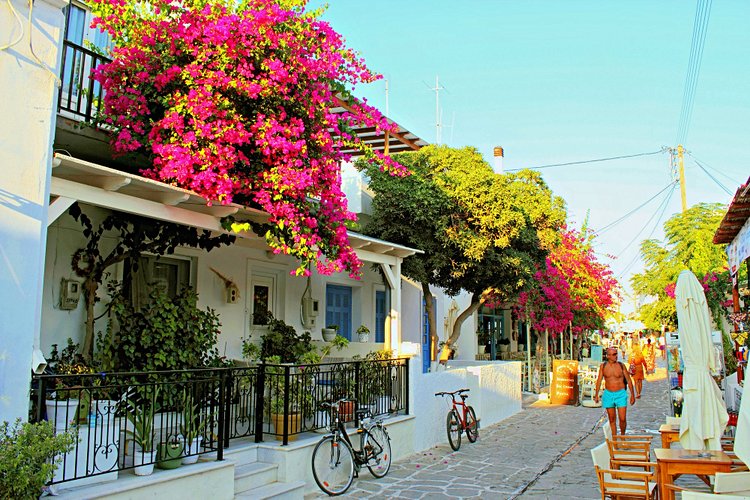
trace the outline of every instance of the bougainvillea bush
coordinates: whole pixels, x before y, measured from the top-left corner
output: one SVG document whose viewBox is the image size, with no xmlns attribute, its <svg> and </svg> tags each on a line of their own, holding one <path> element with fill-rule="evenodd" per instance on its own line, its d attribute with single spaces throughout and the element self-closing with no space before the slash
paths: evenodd
<svg viewBox="0 0 750 500">
<path fill-rule="evenodd" d="M 516 316 L 522 318 L 528 318 L 532 327 L 537 331 L 547 331 L 555 336 L 563 332 L 573 319 L 573 303 L 569 294 L 570 287 L 564 276 L 554 265 L 551 260 L 547 258 L 543 269 L 539 269 L 534 276 L 534 285 L 527 291 L 520 293 L 516 304 L 514 308 Z"/>
<path fill-rule="evenodd" d="M 536 272 L 532 286 L 520 295 L 514 307 L 514 313 L 521 319 L 528 319 L 535 330 L 540 331 L 546 330 L 554 336 L 561 333 L 572 323 L 572 330 L 576 333 L 587 330 L 602 329 L 605 321 L 617 308 L 620 298 L 620 287 L 609 266 L 599 262 L 593 250 L 593 233 L 585 227 L 581 231 L 568 227 L 563 227 L 559 232 L 558 239 L 551 247 L 543 269 Z"/>
<path fill-rule="evenodd" d="M 381 133 L 395 129 L 377 110 L 350 97 L 355 85 L 377 79 L 328 24 L 304 12 L 304 2 L 282 2 L 301 5 L 285 9 L 278 0 L 241 0 L 235 3 L 218 0 L 187 0 L 135 2 L 128 0 L 90 0 L 95 17 L 94 25 L 108 32 L 115 43 L 113 62 L 98 67 L 93 75 L 106 91 L 100 118 L 114 129 L 112 143 L 116 153 L 144 152 L 153 162 L 143 175 L 195 191 L 213 203 L 236 202 L 258 207 L 270 213 L 270 224 L 264 235 L 276 253 L 288 253 L 301 260 L 297 273 L 305 273 L 309 264 L 316 263 L 321 274 L 347 270 L 355 275 L 362 266 L 348 242 L 344 222 L 355 219 L 341 190 L 339 162 L 349 158 L 342 151 L 356 149 L 394 175 L 406 174 L 404 167 L 369 148 L 352 131 L 355 125 L 371 127 Z M 343 114 L 330 112 L 338 104 L 337 97 L 346 104 Z M 249 224 L 236 224 L 233 229 L 249 229 Z"/>
</svg>

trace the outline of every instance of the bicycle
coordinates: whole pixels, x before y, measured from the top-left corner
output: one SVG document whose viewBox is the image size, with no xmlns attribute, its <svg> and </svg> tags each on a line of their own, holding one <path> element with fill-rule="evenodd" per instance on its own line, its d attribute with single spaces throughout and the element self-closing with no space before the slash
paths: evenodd
<svg viewBox="0 0 750 500">
<path fill-rule="evenodd" d="M 360 436 L 359 450 L 355 449 L 343 423 L 339 418 L 339 405 L 350 399 L 342 399 L 334 403 L 323 403 L 323 407 L 330 408 L 332 425 L 329 433 L 320 440 L 314 449 L 312 456 L 312 468 L 313 476 L 320 489 L 330 496 L 336 496 L 345 493 L 351 485 L 354 477 L 358 477 L 360 469 L 365 466 L 375 478 L 382 478 L 389 472 L 391 464 L 391 451 L 390 438 L 381 419 L 373 419 L 369 409 L 357 409 L 356 414 L 360 423 L 356 433 Z"/>
<path fill-rule="evenodd" d="M 470 389 L 461 389 L 453 392 L 441 392 L 435 393 L 435 396 L 451 396 L 452 407 L 447 416 L 446 424 L 449 443 L 451 447 L 454 451 L 458 451 L 461 445 L 461 436 L 462 432 L 466 432 L 467 437 L 472 444 L 478 439 L 479 431 L 479 425 L 476 416 L 475 410 L 464 401 L 469 397 L 466 393 Z M 461 401 L 456 400 L 457 395 L 461 397 Z M 457 408 L 461 406 L 461 413 Z"/>
</svg>

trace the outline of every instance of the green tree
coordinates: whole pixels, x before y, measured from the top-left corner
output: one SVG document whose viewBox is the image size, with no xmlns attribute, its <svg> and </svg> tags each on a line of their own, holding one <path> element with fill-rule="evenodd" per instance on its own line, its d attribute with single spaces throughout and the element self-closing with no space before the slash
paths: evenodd
<svg viewBox="0 0 750 500">
<path fill-rule="evenodd" d="M 225 234 L 213 235 L 210 231 L 194 228 L 134 215 L 114 212 L 95 227 L 90 218 L 83 212 L 78 204 L 74 203 L 69 210 L 69 214 L 83 226 L 83 234 L 88 240 L 85 247 L 80 249 L 74 254 L 71 265 L 75 273 L 84 279 L 83 288 L 86 307 L 86 318 L 83 356 L 88 360 L 92 360 L 94 344 L 94 306 L 97 299 L 97 290 L 103 279 L 105 271 L 114 264 L 121 262 L 129 262 L 131 266 L 136 266 L 141 254 L 148 253 L 159 255 L 172 254 L 179 246 L 198 248 L 208 251 L 235 242 L 235 236 Z M 112 247 L 107 238 L 111 238 L 117 243 Z"/>
<path fill-rule="evenodd" d="M 726 210 L 724 205 L 716 203 L 698 203 L 685 212 L 674 215 L 664 225 L 665 239 L 663 243 L 656 240 L 646 240 L 641 243 L 641 255 L 645 265 L 644 273 L 634 275 L 631 280 L 634 291 L 641 295 L 656 297 L 656 300 L 641 307 L 639 312 L 641 321 L 649 328 L 660 330 L 662 325 L 672 328 L 676 328 L 676 314 L 674 300 L 668 293 L 669 287 L 674 284 L 680 271 L 684 269 L 689 269 L 700 278 L 709 273 L 720 273 L 728 266 L 724 245 L 714 245 L 713 237 Z"/>
<path fill-rule="evenodd" d="M 555 230 L 565 222 L 564 201 L 554 196 L 538 174 L 530 171 L 504 175 L 496 175 L 474 148 L 453 149 L 443 146 L 428 146 L 416 152 L 395 155 L 394 159 L 411 170 L 412 176 L 397 178 L 361 163 L 370 177 L 370 187 L 375 193 L 372 219 L 363 229 L 368 234 L 423 250 L 425 254 L 419 254 L 405 259 L 402 269 L 403 274 L 421 283 L 425 298 L 431 337 L 436 338 L 436 323 L 430 285 L 442 287 L 450 294 L 458 294 L 462 289 L 472 294 L 470 305 L 459 314 L 447 343 L 451 347 L 459 337 L 461 324 L 487 300 L 504 301 L 514 298 L 532 279 L 536 264 L 542 262 L 546 254 L 543 242 L 553 242 Z"/>
</svg>

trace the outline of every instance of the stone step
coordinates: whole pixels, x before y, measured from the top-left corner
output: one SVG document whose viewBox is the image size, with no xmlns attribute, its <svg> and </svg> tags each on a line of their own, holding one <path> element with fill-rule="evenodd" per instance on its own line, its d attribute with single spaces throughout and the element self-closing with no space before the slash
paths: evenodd
<svg viewBox="0 0 750 500">
<path fill-rule="evenodd" d="M 258 461 L 258 445 L 254 443 L 240 444 L 233 443 L 232 447 L 224 449 L 224 460 L 230 460 L 237 464 L 252 463 Z M 201 455 L 200 461 L 216 461 L 217 452 L 213 452 Z"/>
<path fill-rule="evenodd" d="M 282 483 L 276 482 L 246 491 L 236 495 L 234 499 L 242 499 L 263 500 L 272 498 L 276 500 L 304 500 L 305 481 L 295 481 L 288 483 Z"/>
<path fill-rule="evenodd" d="M 242 493 L 255 488 L 271 484 L 277 481 L 278 464 L 270 464 L 258 462 L 242 464 L 236 463 L 234 474 L 234 488 L 235 494 Z"/>
</svg>

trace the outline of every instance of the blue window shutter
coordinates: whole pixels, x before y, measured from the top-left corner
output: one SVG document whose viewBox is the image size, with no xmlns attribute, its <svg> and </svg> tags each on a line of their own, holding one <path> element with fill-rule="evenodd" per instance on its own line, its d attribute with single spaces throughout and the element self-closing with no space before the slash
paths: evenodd
<svg viewBox="0 0 750 500">
<path fill-rule="evenodd" d="M 385 342 L 385 332 L 386 310 L 386 295 L 385 291 L 376 291 L 375 333 L 375 341 L 380 343 Z"/>
<path fill-rule="evenodd" d="M 351 341 L 352 337 L 352 291 L 351 287 L 329 284 L 326 288 L 326 317 L 325 326 L 334 325 L 339 325 L 339 334 Z"/>
</svg>

